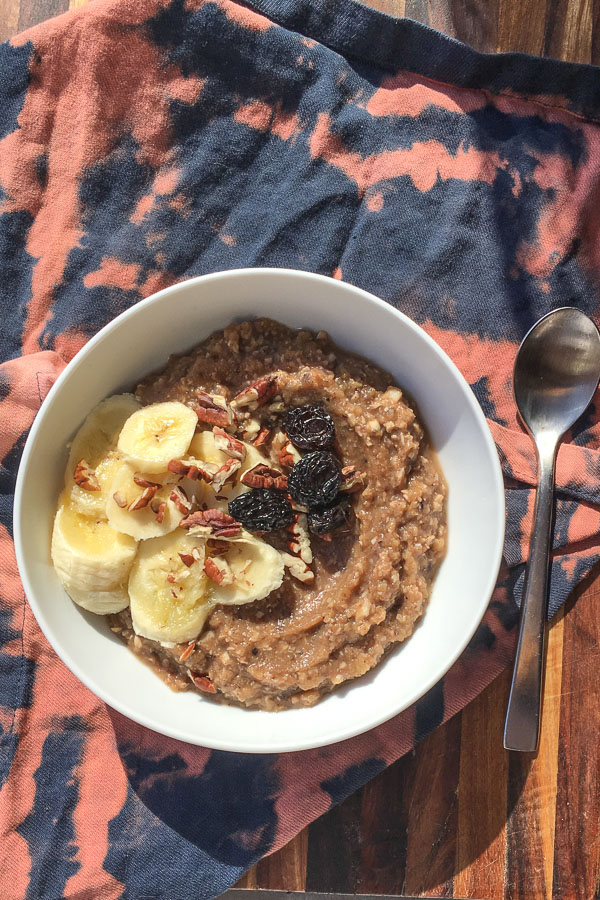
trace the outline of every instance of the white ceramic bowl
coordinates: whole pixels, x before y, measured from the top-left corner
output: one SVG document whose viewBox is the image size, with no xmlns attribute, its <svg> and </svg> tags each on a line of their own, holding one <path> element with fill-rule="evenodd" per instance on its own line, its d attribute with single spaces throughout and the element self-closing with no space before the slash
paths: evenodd
<svg viewBox="0 0 600 900">
<path fill-rule="evenodd" d="M 333 743 L 373 728 L 411 705 L 442 677 L 465 648 L 484 614 L 498 573 L 504 536 L 504 494 L 496 449 L 477 401 L 458 370 L 434 341 L 412 321 L 386 303 L 355 287 L 323 276 L 282 269 L 248 269 L 208 275 L 173 286 L 141 302 L 108 324 L 77 354 L 54 385 L 35 420 L 24 451 L 16 485 L 14 531 L 17 560 L 25 592 L 39 624 L 53 648 L 75 675 L 106 703 L 132 719 L 167 736 L 213 748 L 245 752 L 295 751 Z M 433 440 L 449 486 L 449 550 L 438 574 L 426 614 L 411 638 L 368 675 L 331 694 L 313 708 L 272 713 L 217 705 L 193 692 L 174 694 L 110 632 L 105 619 L 82 611 L 66 595 L 52 567 L 49 553 L 51 528 L 66 459 L 66 444 L 95 403 L 108 395 L 132 388 L 141 377 L 163 366 L 171 354 L 184 352 L 229 322 L 265 315 L 293 326 L 327 330 L 340 346 L 361 354 L 386 368 L 416 401 Z"/>
</svg>

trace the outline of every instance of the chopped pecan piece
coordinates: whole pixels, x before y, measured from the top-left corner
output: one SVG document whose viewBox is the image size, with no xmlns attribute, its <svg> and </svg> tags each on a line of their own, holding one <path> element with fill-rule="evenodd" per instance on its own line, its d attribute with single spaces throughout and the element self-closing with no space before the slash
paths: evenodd
<svg viewBox="0 0 600 900">
<path fill-rule="evenodd" d="M 152 488 L 154 487 L 158 490 L 161 486 L 161 484 L 150 481 L 144 478 L 138 474 L 134 474 L 133 479 L 134 483 L 138 486 L 144 488 Z"/>
<path fill-rule="evenodd" d="M 177 486 L 170 492 L 169 499 L 173 502 L 176 507 L 184 516 L 191 511 L 192 504 L 181 487 Z"/>
<path fill-rule="evenodd" d="M 221 540 L 215 539 L 210 539 L 207 543 L 207 551 L 211 552 L 213 556 L 216 555 L 220 555 L 226 552 L 230 549 L 230 545 L 228 541 Z"/>
<path fill-rule="evenodd" d="M 276 489 L 283 490 L 287 490 L 287 477 L 277 470 L 270 467 L 266 464 L 259 463 L 244 473 L 241 478 L 241 482 L 245 485 L 254 488 Z"/>
<path fill-rule="evenodd" d="M 233 584 L 234 579 L 232 570 L 226 560 L 217 557 L 213 558 L 205 558 L 204 565 L 204 571 L 209 578 L 217 585 L 228 585 Z"/>
<path fill-rule="evenodd" d="M 191 640 L 187 645 L 181 654 L 178 661 L 182 663 L 190 656 L 193 651 L 195 647 L 195 640 Z"/>
<path fill-rule="evenodd" d="M 150 487 L 146 487 L 142 492 L 128 507 L 128 511 L 136 511 L 145 508 L 150 503 L 157 491 L 159 486 L 157 485 L 153 485 Z"/>
<path fill-rule="evenodd" d="M 342 481 L 340 487 L 340 492 L 355 493 L 360 491 L 364 488 L 366 481 L 366 472 L 357 471 L 355 466 L 349 465 L 341 469 Z"/>
<path fill-rule="evenodd" d="M 210 394 L 203 391 L 197 391 L 196 401 L 193 408 L 198 417 L 199 421 L 207 424 L 219 426 L 224 428 L 230 426 L 234 423 L 234 412 L 228 405 L 224 396 L 214 394 Z"/>
<path fill-rule="evenodd" d="M 127 506 L 127 498 L 122 492 L 116 491 L 113 494 L 113 499 L 116 504 L 122 509 Z"/>
<path fill-rule="evenodd" d="M 235 458 L 231 458 L 218 468 L 212 479 L 212 489 L 218 494 L 224 484 L 232 479 L 241 466 L 241 461 Z"/>
<path fill-rule="evenodd" d="M 305 583 L 310 582 L 314 580 L 314 573 L 306 563 L 299 557 L 284 552 L 281 555 L 285 566 L 289 568 L 290 574 L 298 580 Z"/>
<path fill-rule="evenodd" d="M 310 510 L 308 507 L 296 501 L 292 497 L 289 493 L 286 495 L 294 512 L 299 513 L 306 513 Z"/>
<path fill-rule="evenodd" d="M 241 533 L 241 524 L 232 517 L 223 511 L 214 509 L 209 509 L 205 510 L 198 510 L 180 521 L 180 526 L 186 529 L 194 528 L 194 533 L 204 533 L 208 536 L 219 538 L 222 537 L 232 537 Z"/>
<path fill-rule="evenodd" d="M 301 459 L 301 455 L 290 441 L 286 441 L 281 448 L 279 452 L 279 461 L 281 466 L 285 468 L 291 468 Z"/>
<path fill-rule="evenodd" d="M 233 457 L 242 461 L 245 457 L 246 453 L 246 449 L 242 441 L 235 438 L 219 427 L 213 427 L 213 433 L 215 446 L 223 452 L 227 453 L 229 457 Z"/>
<path fill-rule="evenodd" d="M 191 567 L 194 563 L 196 561 L 194 557 L 191 553 L 179 552 L 178 554 L 186 567 Z"/>
<path fill-rule="evenodd" d="M 266 376 L 254 382 L 243 390 L 231 400 L 231 406 L 235 409 L 246 407 L 254 409 L 266 403 L 274 397 L 278 390 L 278 384 L 276 376 Z"/>
<path fill-rule="evenodd" d="M 271 434 L 271 430 L 266 426 L 262 426 L 259 432 L 253 440 L 252 442 L 255 447 L 261 446 L 267 442 Z"/>
<path fill-rule="evenodd" d="M 73 475 L 74 480 L 77 485 L 84 490 L 92 492 L 100 491 L 101 487 L 94 470 L 83 458 L 77 464 L 74 470 Z"/>
<path fill-rule="evenodd" d="M 290 552 L 301 559 L 304 563 L 309 564 L 313 562 L 313 557 L 307 523 L 307 518 L 306 514 L 300 513 L 296 513 L 292 524 L 287 528 L 291 538 L 288 545 Z"/>
<path fill-rule="evenodd" d="M 261 427 L 259 421 L 253 417 L 249 417 L 243 424 L 243 428 L 241 430 L 241 435 L 245 441 L 252 442 L 254 437 L 259 433 Z"/>
<path fill-rule="evenodd" d="M 214 467 L 202 461 L 193 459 L 174 459 L 169 462 L 167 468 L 171 472 L 194 481 L 201 479 L 209 483 L 212 481 L 212 472 L 209 470 Z"/>
<path fill-rule="evenodd" d="M 191 680 L 198 689 L 204 692 L 214 694 L 217 692 L 215 687 L 208 677 L 204 676 L 197 676 L 193 674 L 189 669 L 188 674 Z"/>
<path fill-rule="evenodd" d="M 160 501 L 155 508 L 152 502 L 151 507 L 155 513 L 156 520 L 158 524 L 162 524 L 165 515 L 166 509 L 166 501 Z"/>
</svg>

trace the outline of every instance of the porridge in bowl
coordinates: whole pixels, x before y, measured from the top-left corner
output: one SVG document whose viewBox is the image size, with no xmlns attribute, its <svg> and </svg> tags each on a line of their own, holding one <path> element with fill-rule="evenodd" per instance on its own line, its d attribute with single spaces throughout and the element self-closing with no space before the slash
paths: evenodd
<svg viewBox="0 0 600 900">
<path fill-rule="evenodd" d="M 228 326 L 142 382 L 133 394 L 110 397 L 94 409 L 72 442 L 52 540 L 52 560 L 69 596 L 83 607 L 109 617 L 110 628 L 175 689 L 194 689 L 246 707 L 275 710 L 313 705 L 336 686 L 369 672 L 391 648 L 409 638 L 423 614 L 446 546 L 446 484 L 417 413 L 383 369 L 334 345 L 326 334 L 294 330 L 268 319 Z"/>
</svg>

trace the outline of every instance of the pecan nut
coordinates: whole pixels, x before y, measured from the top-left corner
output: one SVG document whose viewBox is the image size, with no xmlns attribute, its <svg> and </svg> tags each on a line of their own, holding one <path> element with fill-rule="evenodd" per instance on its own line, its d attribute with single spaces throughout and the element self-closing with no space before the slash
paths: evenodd
<svg viewBox="0 0 600 900">
<path fill-rule="evenodd" d="M 183 663 L 191 654 L 194 650 L 195 646 L 195 640 L 191 640 L 187 645 L 181 654 L 179 658 L 179 663 Z"/>
<path fill-rule="evenodd" d="M 196 399 L 193 408 L 197 415 L 199 421 L 211 425 L 219 426 L 224 428 L 230 426 L 234 423 L 234 413 L 224 397 L 220 395 L 208 393 L 200 390 L 196 392 Z"/>
<path fill-rule="evenodd" d="M 238 535 L 241 531 L 241 524 L 228 514 L 223 511 L 214 509 L 209 509 L 205 510 L 198 510 L 182 519 L 179 525 L 186 529 L 194 528 L 194 533 L 204 533 L 208 536 L 219 538 L 224 537 L 232 537 Z"/>
<path fill-rule="evenodd" d="M 218 557 L 214 558 L 210 557 L 205 559 L 204 564 L 204 572 L 216 585 L 231 585 L 234 581 L 233 573 L 227 561 Z"/>
<path fill-rule="evenodd" d="M 181 487 L 177 486 L 170 492 L 169 498 L 179 512 L 181 512 L 184 516 L 190 512 L 192 505 L 185 492 Z"/>
<path fill-rule="evenodd" d="M 242 464 L 240 460 L 232 457 L 218 468 L 212 479 L 212 487 L 215 493 L 219 493 L 225 483 L 233 479 L 236 473 L 240 468 Z"/>
<path fill-rule="evenodd" d="M 298 580 L 305 583 L 312 582 L 314 579 L 314 573 L 311 569 L 301 558 L 291 554 L 283 552 L 281 555 L 285 566 L 289 569 L 291 575 Z"/>
<path fill-rule="evenodd" d="M 254 409 L 266 403 L 276 395 L 278 390 L 278 382 L 276 376 L 271 375 L 262 377 L 244 389 L 233 398 L 230 405 L 235 409 L 246 408 Z"/>
<path fill-rule="evenodd" d="M 169 462 L 167 467 L 170 472 L 195 481 L 201 479 L 209 483 L 212 481 L 212 474 L 211 469 L 215 467 L 202 461 L 193 459 L 174 459 Z"/>
<path fill-rule="evenodd" d="M 246 449 L 242 441 L 235 438 L 219 427 L 214 426 L 213 431 L 214 441 L 216 448 L 226 453 L 229 457 L 233 457 L 242 461 L 245 457 L 246 453 Z"/>
<path fill-rule="evenodd" d="M 286 441 L 281 448 L 279 452 L 279 463 L 284 468 L 292 468 L 301 459 L 301 455 L 290 441 Z"/>
<path fill-rule="evenodd" d="M 215 687 L 208 677 L 204 676 L 196 676 L 188 669 L 188 674 L 191 680 L 199 690 L 204 692 L 214 694 L 217 692 Z"/>
<path fill-rule="evenodd" d="M 123 493 L 119 491 L 115 491 L 113 494 L 113 499 L 116 504 L 122 509 L 127 506 L 127 498 Z"/>
<path fill-rule="evenodd" d="M 154 497 L 160 486 L 153 484 L 152 486 L 144 488 L 144 490 L 132 501 L 128 507 L 128 511 L 136 511 L 145 508 L 151 501 Z"/>
<path fill-rule="evenodd" d="M 292 554 L 299 557 L 302 561 L 308 565 L 313 562 L 313 556 L 307 522 L 307 518 L 306 514 L 300 513 L 296 513 L 292 524 L 287 528 L 290 535 L 290 540 L 288 544 L 288 548 Z"/>
<path fill-rule="evenodd" d="M 269 439 L 271 434 L 271 429 L 266 426 L 261 426 L 260 430 L 252 442 L 255 447 L 263 446 Z"/>
<path fill-rule="evenodd" d="M 341 471 L 342 479 L 341 484 L 339 489 L 341 492 L 354 493 L 360 492 L 364 487 L 366 483 L 366 473 L 357 470 L 355 466 L 349 465 L 350 466 L 343 467 Z"/>
<path fill-rule="evenodd" d="M 77 464 L 73 473 L 74 483 L 84 490 L 92 492 L 100 491 L 101 487 L 94 469 L 82 458 Z"/>
<path fill-rule="evenodd" d="M 158 524 L 162 524 L 166 511 L 166 501 L 163 500 L 157 503 L 156 501 L 151 501 L 151 507 L 155 515 L 156 520 Z"/>
<path fill-rule="evenodd" d="M 133 479 L 134 483 L 138 486 L 144 488 L 151 488 L 156 487 L 157 491 L 161 486 L 161 484 L 147 480 L 138 474 L 134 474 Z"/>
<path fill-rule="evenodd" d="M 285 490 L 287 489 L 287 476 L 265 464 L 260 463 L 243 473 L 241 480 L 243 484 L 252 488 L 259 488 Z"/>
</svg>

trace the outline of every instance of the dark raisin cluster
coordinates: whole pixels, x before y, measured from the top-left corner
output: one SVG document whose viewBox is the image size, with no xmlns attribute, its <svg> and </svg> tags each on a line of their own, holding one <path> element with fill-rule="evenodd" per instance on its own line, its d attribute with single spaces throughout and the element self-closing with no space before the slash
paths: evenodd
<svg viewBox="0 0 600 900">
<path fill-rule="evenodd" d="M 335 439 L 335 427 L 331 415 L 319 405 L 308 404 L 290 410 L 286 413 L 282 424 L 288 438 L 298 449 L 309 450 L 292 468 L 288 477 L 288 490 L 292 500 L 308 509 L 308 526 L 310 531 L 317 535 L 324 535 L 344 525 L 348 520 L 351 508 L 350 497 L 339 493 L 342 480 L 341 465 L 338 459 L 328 448 L 333 446 Z M 274 489 L 254 488 L 229 502 L 229 514 L 250 530 L 263 532 L 280 530 L 293 522 L 294 512 L 288 497 L 280 490 Z"/>
<path fill-rule="evenodd" d="M 293 500 L 310 508 L 326 506 L 333 502 L 337 495 L 341 484 L 341 466 L 336 456 L 328 451 L 314 451 L 302 457 L 293 467 L 288 477 L 288 488 Z"/>
<path fill-rule="evenodd" d="M 283 428 L 291 442 L 300 450 L 324 450 L 329 448 L 333 445 L 335 437 L 335 428 L 332 416 L 320 406 L 313 404 L 307 404 L 300 407 L 294 408 L 287 412 L 282 422 Z"/>
<path fill-rule="evenodd" d="M 230 514 L 245 527 L 253 531 L 268 532 L 284 528 L 293 521 L 294 514 L 290 503 L 286 496 L 280 491 L 261 488 L 254 488 L 230 501 L 228 507 Z"/>
</svg>

